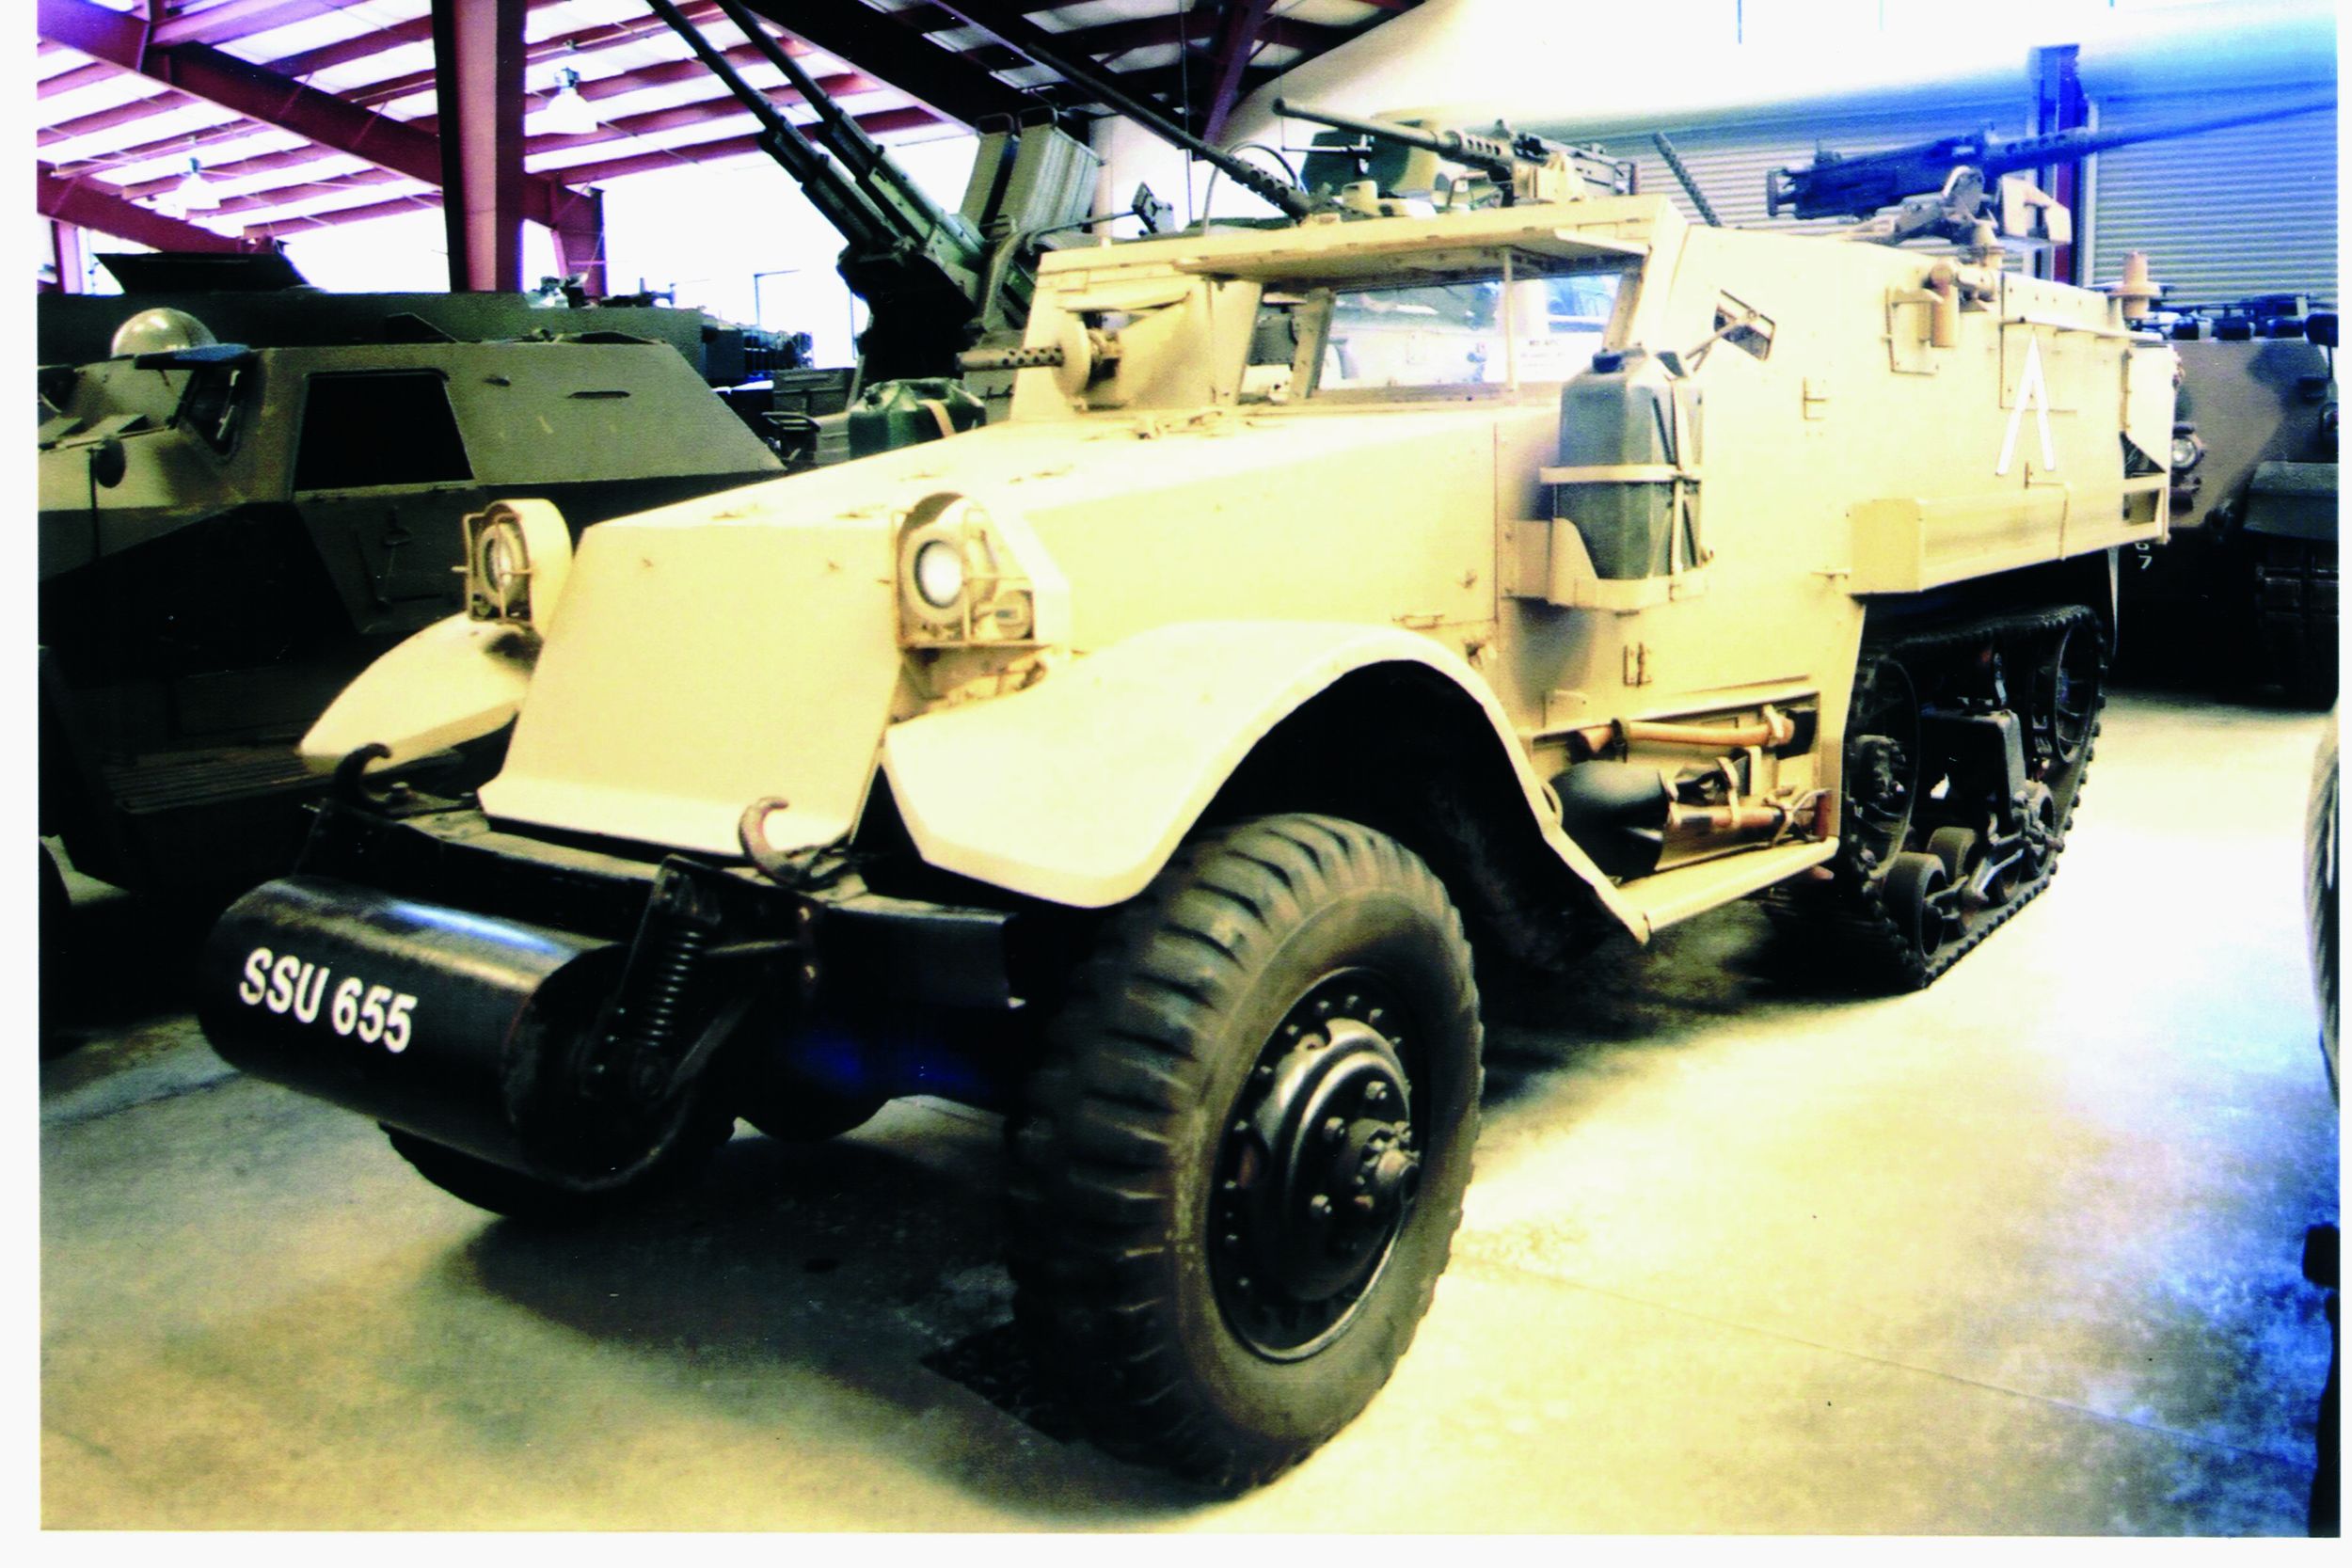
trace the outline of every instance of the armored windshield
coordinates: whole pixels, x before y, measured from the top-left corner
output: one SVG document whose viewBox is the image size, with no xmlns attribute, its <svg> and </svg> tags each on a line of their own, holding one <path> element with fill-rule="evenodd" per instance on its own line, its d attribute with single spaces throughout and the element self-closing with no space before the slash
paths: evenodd
<svg viewBox="0 0 2352 1568">
<path fill-rule="evenodd" d="M 1620 274 L 1610 273 L 1524 278 L 1505 286 L 1500 277 L 1449 283 L 1335 291 L 1318 379 L 1318 390 L 1502 384 L 1510 380 L 1558 382 L 1586 368 L 1605 338 L 1619 293 Z"/>
</svg>

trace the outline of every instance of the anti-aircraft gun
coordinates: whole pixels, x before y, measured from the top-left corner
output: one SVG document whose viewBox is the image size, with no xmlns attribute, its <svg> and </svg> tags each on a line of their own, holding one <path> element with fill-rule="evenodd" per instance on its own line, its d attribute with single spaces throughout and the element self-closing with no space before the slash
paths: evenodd
<svg viewBox="0 0 2352 1568">
<path fill-rule="evenodd" d="M 946 380 L 965 373 L 981 396 L 1000 403 L 1011 393 L 1006 352 L 1019 348 L 1040 258 L 1053 240 L 1132 214 L 1152 232 L 1165 209 L 1142 188 L 1124 214 L 1091 215 L 1100 158 L 1049 120 L 982 128 L 974 169 L 959 212 L 939 207 L 739 3 L 718 0 L 723 13 L 817 114 L 805 128 L 787 119 L 669 0 L 648 2 L 762 125 L 761 143 L 846 241 L 837 264 L 845 283 L 869 307 L 870 323 L 859 341 L 858 382 L 866 390 L 850 426 L 850 451 L 855 456 L 979 422 L 985 404 Z M 1263 197 L 1295 221 L 1316 208 L 1305 195 L 1242 159 L 1211 146 L 1088 63 L 1063 54 L 1045 33 L 1015 18 L 970 16 L 952 4 L 944 8 L 1082 88 L 1087 94 Z"/>
</svg>

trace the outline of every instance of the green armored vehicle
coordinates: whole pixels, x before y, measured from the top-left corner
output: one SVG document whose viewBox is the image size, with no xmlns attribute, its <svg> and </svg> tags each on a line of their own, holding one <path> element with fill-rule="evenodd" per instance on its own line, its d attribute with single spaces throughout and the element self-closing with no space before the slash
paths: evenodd
<svg viewBox="0 0 2352 1568">
<path fill-rule="evenodd" d="M 2123 578 L 2126 603 L 2151 611 L 2152 623 L 2206 634 L 2237 655 L 2227 662 L 2231 683 L 2275 682 L 2296 702 L 2323 708 L 2336 699 L 2339 625 L 2337 393 L 2332 366 L 2337 316 L 2299 296 L 2267 296 L 2219 307 L 2174 309 L 2168 333 L 2184 366 L 2173 462 L 2172 546 Z"/>
<path fill-rule="evenodd" d="M 224 344 L 188 312 L 124 301 L 116 356 L 39 372 L 40 831 L 60 835 L 76 867 L 133 890 L 233 892 L 291 863 L 319 785 L 293 746 L 339 689 L 378 655 L 462 605 L 460 519 L 504 496 L 553 497 L 576 526 L 783 473 L 783 462 L 671 343 L 638 337 L 513 342 L 388 341 L 371 300 L 304 293 L 306 306 L 376 322 L 375 341 L 273 346 Z"/>
<path fill-rule="evenodd" d="M 557 506 L 515 501 L 470 518 L 469 610 L 416 636 L 342 695 L 303 745 L 339 782 L 295 872 L 241 899 L 209 941 L 199 1019 L 230 1063 L 374 1117 L 422 1175 L 506 1213 L 573 1213 L 678 1180 L 742 1119 L 782 1138 L 845 1132 L 894 1095 L 936 1095 L 1005 1113 L 1015 1310 L 1057 1393 L 1111 1450 L 1233 1487 L 1279 1473 L 1350 1420 L 1406 1351 L 1445 1264 L 1470 1174 L 1482 1080 L 1481 987 L 1760 894 L 1820 951 L 1890 986 L 1924 985 L 2039 893 L 2057 871 L 2099 723 L 2116 552 L 2165 537 L 2175 357 L 2104 295 L 2005 272 L 1992 222 L 1961 214 L 1964 256 L 1686 225 L 1662 197 L 1626 195 L 1606 163 L 1502 136 L 1509 171 L 1465 205 L 1385 215 L 1379 190 L 1343 188 L 1295 225 L 1052 252 L 1039 269 L 1004 423 L 570 532 Z M 496 735 L 512 738 L 472 782 L 414 773 L 420 760 Z"/>
</svg>

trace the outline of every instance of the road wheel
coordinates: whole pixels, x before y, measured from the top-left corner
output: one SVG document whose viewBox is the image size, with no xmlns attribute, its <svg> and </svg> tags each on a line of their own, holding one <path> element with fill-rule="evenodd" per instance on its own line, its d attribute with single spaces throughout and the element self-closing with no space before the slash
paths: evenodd
<svg viewBox="0 0 2352 1568">
<path fill-rule="evenodd" d="M 1905 852 L 1895 857 L 1885 879 L 1883 894 L 1886 906 L 1915 958 L 1923 964 L 1932 961 L 1951 931 L 1943 902 L 1949 884 L 1943 861 L 1931 853 Z"/>
<path fill-rule="evenodd" d="M 1481 1076 L 1478 1000 L 1463 926 L 1434 874 L 1393 839 L 1338 818 L 1289 815 L 1204 832 L 1104 928 L 1048 1035 L 1047 1053 L 1011 1126 L 1010 1227 L 1017 1316 L 1064 1401 L 1104 1448 L 1232 1490 L 1262 1482 L 1308 1454 L 1364 1408 L 1409 1344 L 1447 1259 L 1470 1171 Z"/>
</svg>

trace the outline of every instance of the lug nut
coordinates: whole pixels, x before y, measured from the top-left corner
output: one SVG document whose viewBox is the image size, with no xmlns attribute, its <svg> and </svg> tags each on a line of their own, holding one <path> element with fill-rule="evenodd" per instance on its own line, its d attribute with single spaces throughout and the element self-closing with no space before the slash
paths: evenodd
<svg viewBox="0 0 2352 1568">
<path fill-rule="evenodd" d="M 1389 1086 L 1384 1083 L 1375 1081 L 1366 1086 L 1363 1096 L 1365 1103 L 1369 1105 L 1378 1105 L 1383 1103 L 1389 1099 Z"/>
<path fill-rule="evenodd" d="M 1316 1194 L 1310 1198 L 1308 1207 L 1311 1214 L 1317 1219 L 1327 1219 L 1331 1214 L 1334 1208 L 1328 1195 Z"/>
<path fill-rule="evenodd" d="M 1343 1118 L 1335 1116 L 1327 1118 L 1322 1124 L 1321 1131 L 1325 1140 L 1335 1143 L 1343 1140 L 1346 1132 L 1346 1124 Z"/>
</svg>

